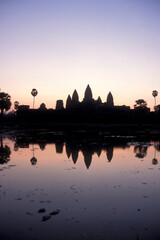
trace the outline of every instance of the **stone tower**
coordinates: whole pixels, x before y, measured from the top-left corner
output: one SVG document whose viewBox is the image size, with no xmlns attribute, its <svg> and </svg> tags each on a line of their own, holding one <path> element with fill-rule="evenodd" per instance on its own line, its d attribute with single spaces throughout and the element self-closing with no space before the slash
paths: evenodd
<svg viewBox="0 0 160 240">
<path fill-rule="evenodd" d="M 110 91 L 107 97 L 107 106 L 111 107 L 115 106 L 114 105 L 113 97 L 111 92 Z"/>
<path fill-rule="evenodd" d="M 89 85 L 87 85 L 87 88 L 86 88 L 83 101 L 86 102 L 92 102 L 93 98 L 92 97 L 92 93 L 91 89 Z"/>
</svg>

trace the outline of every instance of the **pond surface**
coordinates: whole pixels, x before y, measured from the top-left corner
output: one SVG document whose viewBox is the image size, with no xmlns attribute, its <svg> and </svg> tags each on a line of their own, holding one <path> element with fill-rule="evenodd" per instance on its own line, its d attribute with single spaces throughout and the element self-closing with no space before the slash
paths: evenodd
<svg viewBox="0 0 160 240">
<path fill-rule="evenodd" d="M 126 141 L 122 143 L 120 139 L 115 145 L 114 140 L 103 142 L 97 144 L 96 141 L 63 141 L 58 139 L 53 141 L 34 141 L 33 139 L 25 141 L 25 134 L 22 139 L 17 137 L 8 138 L 5 136 L 1 136 L 0 159 L 0 239 L 32 240 L 51 239 L 61 240 L 66 239 L 72 240 L 87 239 L 92 240 L 97 239 L 114 240 L 121 239 L 125 240 L 152 239 L 156 240 L 160 239 L 160 164 L 160 142 L 142 142 Z"/>
</svg>

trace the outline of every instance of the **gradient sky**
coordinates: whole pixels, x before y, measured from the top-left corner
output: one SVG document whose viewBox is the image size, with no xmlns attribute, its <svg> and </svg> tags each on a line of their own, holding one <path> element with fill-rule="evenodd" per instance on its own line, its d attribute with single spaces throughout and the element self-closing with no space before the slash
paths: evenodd
<svg viewBox="0 0 160 240">
<path fill-rule="evenodd" d="M 160 92 L 160 0 L 48 0 L 0 0 L 0 85 L 1 91 L 8 92 L 12 98 L 12 102 L 17 100 L 22 104 L 27 104 L 32 105 L 31 91 L 33 87 L 39 91 L 36 100 L 36 107 L 39 107 L 40 103 L 44 102 L 48 108 L 54 108 L 57 99 L 63 99 L 65 104 L 67 96 L 77 89 L 81 101 L 86 87 L 89 83 L 95 100 L 100 95 L 103 102 L 106 101 L 107 94 L 111 90 L 116 105 L 129 105 L 133 108 L 136 99 L 142 98 L 147 101 L 149 107 L 153 108 L 154 100 L 152 96 L 152 91 L 156 90 Z M 157 104 L 160 104 L 159 95 L 157 98 Z"/>
</svg>

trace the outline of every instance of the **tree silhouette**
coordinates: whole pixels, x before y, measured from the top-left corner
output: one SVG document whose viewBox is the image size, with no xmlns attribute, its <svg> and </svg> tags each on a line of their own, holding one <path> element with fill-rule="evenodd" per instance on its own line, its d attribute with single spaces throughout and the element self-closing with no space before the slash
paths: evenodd
<svg viewBox="0 0 160 240">
<path fill-rule="evenodd" d="M 91 102 L 93 100 L 92 97 L 92 93 L 91 89 L 89 85 L 87 85 L 87 88 L 86 88 L 83 101 L 87 102 Z"/>
<path fill-rule="evenodd" d="M 143 158 L 147 155 L 147 151 L 148 147 L 140 145 L 134 147 L 134 152 L 136 153 L 135 157 L 139 158 Z"/>
<path fill-rule="evenodd" d="M 0 152 L 0 164 L 3 164 L 8 163 L 8 162 L 10 159 L 11 150 L 10 149 L 6 144 L 4 148 L 3 143 L 2 137 L 1 139 Z"/>
<path fill-rule="evenodd" d="M 46 105 L 43 103 L 42 102 L 39 108 L 41 110 L 47 110 Z"/>
<path fill-rule="evenodd" d="M 134 105 L 134 109 L 147 109 L 147 105 L 146 101 L 142 99 L 139 99 L 135 101 L 137 103 Z"/>
<path fill-rule="evenodd" d="M 33 97 L 33 110 L 34 108 L 35 100 L 35 96 L 37 96 L 38 92 L 36 89 L 32 89 L 31 94 Z"/>
<path fill-rule="evenodd" d="M 159 164 L 158 163 L 158 160 L 155 158 L 152 159 L 152 164 L 155 165 Z"/>
<path fill-rule="evenodd" d="M 10 109 L 11 105 L 11 100 L 10 102 L 11 98 L 10 95 L 8 93 L 0 92 L 0 104 L 1 116 L 3 116 L 4 109 L 6 111 L 8 111 Z"/>
<path fill-rule="evenodd" d="M 79 102 L 79 98 L 78 94 L 76 90 L 74 90 L 72 97 L 72 102 L 74 103 L 78 103 Z"/>
<path fill-rule="evenodd" d="M 156 105 L 158 106 L 154 106 L 154 110 L 157 112 L 160 112 L 160 105 Z"/>
<path fill-rule="evenodd" d="M 153 90 L 152 94 L 155 100 L 155 102 L 154 109 L 156 106 L 156 98 L 158 94 L 158 91 L 157 90 Z"/>
<path fill-rule="evenodd" d="M 45 142 L 41 142 L 40 144 L 39 142 L 39 146 L 42 151 L 45 150 L 46 144 Z"/>
</svg>

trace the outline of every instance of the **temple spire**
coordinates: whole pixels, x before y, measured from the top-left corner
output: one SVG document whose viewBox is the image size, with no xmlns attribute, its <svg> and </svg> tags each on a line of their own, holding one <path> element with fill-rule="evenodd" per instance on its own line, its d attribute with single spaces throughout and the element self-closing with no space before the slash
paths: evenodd
<svg viewBox="0 0 160 240">
<path fill-rule="evenodd" d="M 85 91 L 85 92 L 83 101 L 87 102 L 91 102 L 93 100 L 92 97 L 92 92 L 90 87 L 88 83 L 86 90 Z"/>
</svg>

